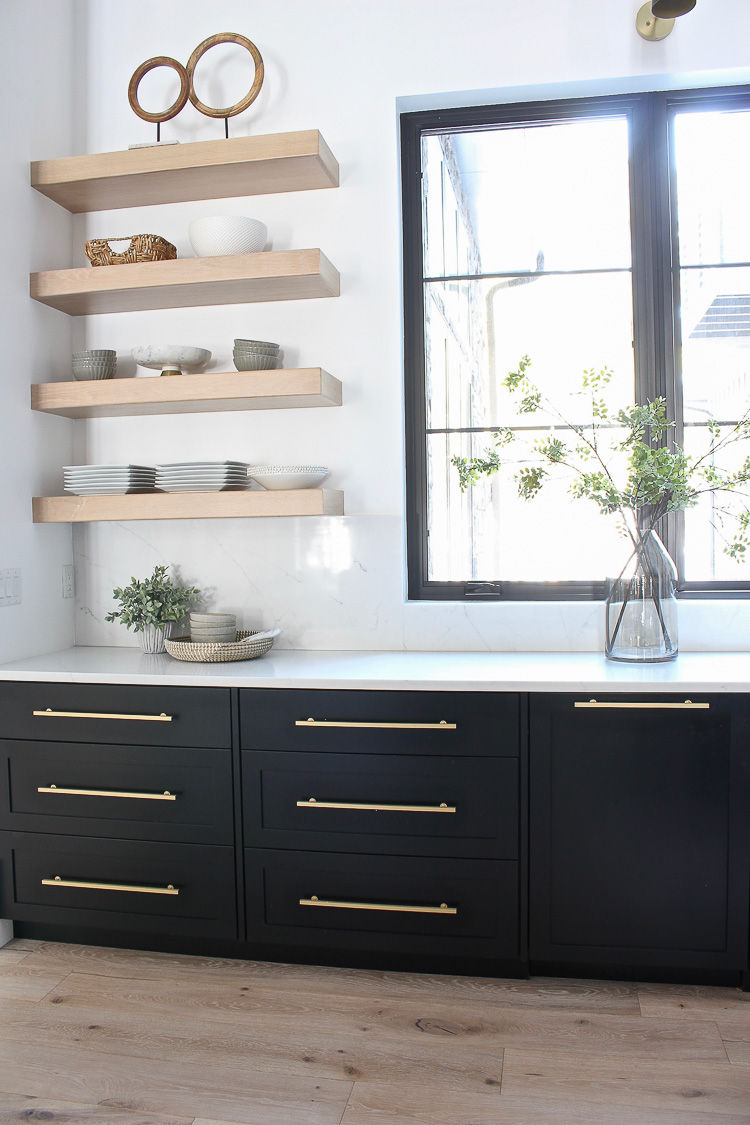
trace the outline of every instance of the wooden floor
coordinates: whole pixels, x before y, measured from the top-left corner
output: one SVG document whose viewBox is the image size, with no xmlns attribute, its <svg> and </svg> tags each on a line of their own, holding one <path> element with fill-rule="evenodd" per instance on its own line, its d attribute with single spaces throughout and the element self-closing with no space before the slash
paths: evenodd
<svg viewBox="0 0 750 1125">
<path fill-rule="evenodd" d="M 430 976 L 234 961 L 17 940 L 0 949 L 0 1124 L 45 1122 L 90 1125 L 528 1125 L 746 1125 L 750 1122 L 750 996 L 730 988 L 646 985 L 536 978 L 526 981 Z"/>
</svg>

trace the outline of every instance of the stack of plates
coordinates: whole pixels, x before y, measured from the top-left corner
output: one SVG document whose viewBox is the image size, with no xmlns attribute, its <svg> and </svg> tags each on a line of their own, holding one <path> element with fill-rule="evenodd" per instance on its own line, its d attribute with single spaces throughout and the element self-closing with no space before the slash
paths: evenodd
<svg viewBox="0 0 750 1125">
<path fill-rule="evenodd" d="M 155 491 L 155 467 L 136 465 L 104 465 L 64 466 L 64 490 L 78 495 L 114 495 L 135 492 Z"/>
<path fill-rule="evenodd" d="M 166 492 L 206 492 L 235 489 L 244 489 L 248 488 L 247 463 L 232 461 L 197 461 L 165 464 L 156 466 L 156 487 Z"/>
</svg>

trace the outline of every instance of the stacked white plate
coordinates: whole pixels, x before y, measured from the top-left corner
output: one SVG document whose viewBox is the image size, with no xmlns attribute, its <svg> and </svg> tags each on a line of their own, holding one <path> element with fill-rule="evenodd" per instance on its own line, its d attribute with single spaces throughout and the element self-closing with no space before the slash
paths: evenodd
<svg viewBox="0 0 750 1125">
<path fill-rule="evenodd" d="M 156 466 L 156 487 L 166 492 L 206 492 L 236 489 L 244 489 L 248 488 L 247 463 L 234 461 L 196 461 L 192 462 L 171 463 Z"/>
<path fill-rule="evenodd" d="M 88 465 L 84 466 L 63 466 L 64 490 L 78 495 L 113 495 L 134 492 L 154 491 L 156 470 L 153 466 L 131 465 Z"/>
</svg>

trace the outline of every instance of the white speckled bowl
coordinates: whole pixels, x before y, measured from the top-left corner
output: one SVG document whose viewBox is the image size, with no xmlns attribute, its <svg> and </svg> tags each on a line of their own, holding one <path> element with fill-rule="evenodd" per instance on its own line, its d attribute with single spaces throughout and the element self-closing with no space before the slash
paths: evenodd
<svg viewBox="0 0 750 1125">
<path fill-rule="evenodd" d="M 189 239 L 196 255 L 200 257 L 253 253 L 263 250 L 267 236 L 267 226 L 260 221 L 249 217 L 224 215 L 200 218 L 192 221 L 188 229 Z"/>
<path fill-rule="evenodd" d="M 321 466 L 288 466 L 250 466 L 247 471 L 248 477 L 270 490 L 297 489 L 314 487 L 328 475 L 328 468 Z"/>
<path fill-rule="evenodd" d="M 170 344 L 171 345 L 149 345 L 136 347 L 131 350 L 132 357 L 138 365 L 151 369 L 161 370 L 162 374 L 177 375 L 182 374 L 182 368 L 190 368 L 199 369 L 209 362 L 212 354 L 210 350 L 196 347 Z"/>
</svg>

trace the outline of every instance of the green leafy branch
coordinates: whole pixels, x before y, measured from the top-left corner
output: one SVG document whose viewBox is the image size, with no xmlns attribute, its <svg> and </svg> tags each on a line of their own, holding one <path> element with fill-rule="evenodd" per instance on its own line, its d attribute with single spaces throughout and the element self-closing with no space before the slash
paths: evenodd
<svg viewBox="0 0 750 1125">
<path fill-rule="evenodd" d="M 572 445 L 555 434 L 533 441 L 526 459 L 514 462 L 518 467 L 514 476 L 519 496 L 526 501 L 534 499 L 557 470 L 565 471 L 571 476 L 570 493 L 574 498 L 591 500 L 602 514 L 618 516 L 621 528 L 636 547 L 666 513 L 692 508 L 705 493 L 731 494 L 746 500 L 743 486 L 750 482 L 750 454 L 735 472 L 717 467 L 716 455 L 750 436 L 750 410 L 727 432 L 714 419 L 708 421 L 709 448 L 693 461 L 674 441 L 675 422 L 668 418 L 664 397 L 612 411 L 605 396 L 613 373 L 608 369 L 584 371 L 579 393 L 587 398 L 591 421 L 586 425 L 572 424 L 527 376 L 532 360 L 524 355 L 515 371 L 510 373 L 502 383 L 511 394 L 520 396 L 516 409 L 522 414 L 543 413 L 553 424 L 566 429 L 575 437 Z M 522 439 L 512 427 L 501 427 L 493 434 L 494 447 L 483 456 L 468 458 L 453 456 L 450 462 L 457 468 L 461 491 L 511 464 L 504 451 Z M 746 503 L 738 507 L 717 507 L 715 514 L 728 556 L 741 560 L 750 548 L 750 513 Z M 723 535 L 724 519 L 734 520 L 734 534 Z M 624 435 L 614 439 L 613 430 Z"/>
</svg>

